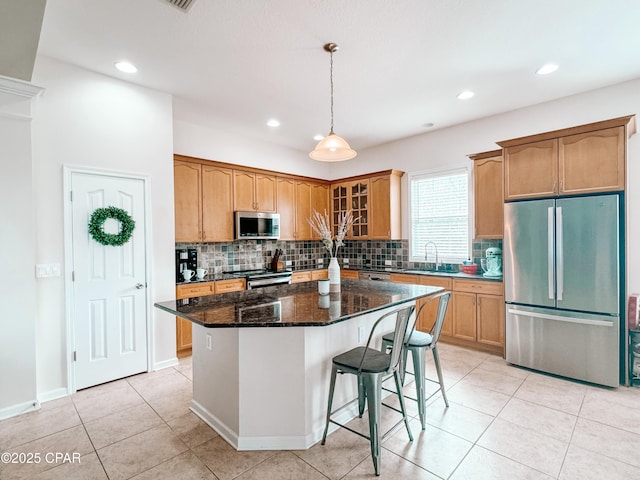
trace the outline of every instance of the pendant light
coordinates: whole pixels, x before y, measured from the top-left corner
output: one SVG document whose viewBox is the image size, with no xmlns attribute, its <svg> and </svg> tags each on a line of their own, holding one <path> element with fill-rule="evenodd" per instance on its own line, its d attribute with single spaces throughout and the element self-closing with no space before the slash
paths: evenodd
<svg viewBox="0 0 640 480">
<path fill-rule="evenodd" d="M 345 161 L 353 158 L 358 154 L 349 145 L 347 141 L 335 134 L 333 130 L 333 55 L 338 49 L 338 45 L 334 43 L 329 43 L 324 45 L 324 50 L 330 53 L 330 98 L 331 126 L 329 134 L 317 144 L 314 150 L 309 153 L 310 158 L 320 161 L 330 162 Z"/>
</svg>

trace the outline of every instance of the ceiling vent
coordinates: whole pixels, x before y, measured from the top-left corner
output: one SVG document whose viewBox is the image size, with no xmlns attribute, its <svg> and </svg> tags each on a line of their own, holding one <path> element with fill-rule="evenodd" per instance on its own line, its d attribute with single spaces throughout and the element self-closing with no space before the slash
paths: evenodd
<svg viewBox="0 0 640 480">
<path fill-rule="evenodd" d="M 195 1 L 196 0 L 164 0 L 168 3 L 185 12 L 187 12 Z"/>
</svg>

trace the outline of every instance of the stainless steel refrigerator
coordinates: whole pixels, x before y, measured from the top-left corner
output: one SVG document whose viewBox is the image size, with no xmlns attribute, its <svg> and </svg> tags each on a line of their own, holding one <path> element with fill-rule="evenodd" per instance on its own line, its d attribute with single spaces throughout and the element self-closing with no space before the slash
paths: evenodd
<svg viewBox="0 0 640 480">
<path fill-rule="evenodd" d="M 508 362 L 537 370 L 607 386 L 620 385 L 621 258 L 620 197 L 616 194 L 581 197 L 520 201 L 505 204 L 505 225 L 503 246 L 506 316 L 506 358 Z"/>
</svg>

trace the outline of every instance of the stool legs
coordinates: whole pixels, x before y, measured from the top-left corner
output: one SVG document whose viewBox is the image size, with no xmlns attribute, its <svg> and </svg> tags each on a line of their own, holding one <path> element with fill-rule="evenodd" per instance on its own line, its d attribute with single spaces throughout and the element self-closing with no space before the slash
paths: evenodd
<svg viewBox="0 0 640 480">
<path fill-rule="evenodd" d="M 422 430 L 425 430 L 426 426 L 426 406 L 425 383 L 425 378 L 426 374 L 425 369 L 425 348 L 421 347 L 416 348 L 410 347 L 406 349 L 411 351 L 412 358 L 415 377 L 415 385 L 417 393 L 417 397 L 418 409 Z"/>
<path fill-rule="evenodd" d="M 434 364 L 435 362 L 436 369 L 441 391 L 446 407 L 449 407 L 449 405 L 444 386 L 444 383 L 440 365 L 439 356 L 437 349 L 437 345 L 433 347 Z"/>
<path fill-rule="evenodd" d="M 326 438 L 330 422 L 331 411 L 332 407 L 333 399 L 338 368 L 334 365 L 332 368 L 329 391 L 327 411 L 326 420 L 326 424 L 323 435 L 321 443 L 323 445 L 325 445 Z"/>
</svg>

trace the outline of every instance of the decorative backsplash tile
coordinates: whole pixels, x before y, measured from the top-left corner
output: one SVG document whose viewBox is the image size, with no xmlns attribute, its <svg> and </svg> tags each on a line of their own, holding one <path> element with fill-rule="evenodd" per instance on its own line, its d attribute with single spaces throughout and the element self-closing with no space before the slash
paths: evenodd
<svg viewBox="0 0 640 480">
<path fill-rule="evenodd" d="M 275 249 L 283 249 L 282 262 L 292 262 L 286 268 L 301 269 L 308 269 L 328 266 L 330 257 L 320 241 L 239 240 L 232 242 L 198 244 L 176 243 L 176 249 L 189 248 L 196 248 L 198 252 L 198 262 L 200 266 L 216 273 L 228 271 L 269 268 Z M 433 263 L 419 262 L 410 262 L 408 240 L 350 240 L 338 251 L 338 259 L 343 268 L 401 269 L 434 268 Z M 502 240 L 482 240 L 472 241 L 472 261 L 480 266 L 480 259 L 484 257 L 485 250 L 490 247 L 502 248 Z M 442 264 L 445 270 L 453 272 L 459 271 L 459 264 Z M 390 261 L 390 266 L 385 262 Z"/>
</svg>

